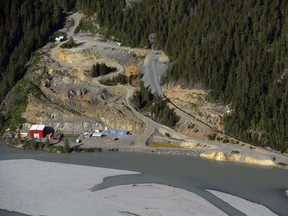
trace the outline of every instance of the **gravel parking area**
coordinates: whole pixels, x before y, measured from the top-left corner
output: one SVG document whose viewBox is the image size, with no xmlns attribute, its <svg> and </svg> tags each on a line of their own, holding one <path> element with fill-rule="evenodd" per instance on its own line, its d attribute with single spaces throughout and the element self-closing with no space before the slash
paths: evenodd
<svg viewBox="0 0 288 216">
<path fill-rule="evenodd" d="M 83 138 L 81 141 L 81 148 L 123 148 L 131 146 L 133 146 L 136 139 L 136 135 L 113 135 L 109 134 L 102 137 L 97 137 Z"/>
</svg>

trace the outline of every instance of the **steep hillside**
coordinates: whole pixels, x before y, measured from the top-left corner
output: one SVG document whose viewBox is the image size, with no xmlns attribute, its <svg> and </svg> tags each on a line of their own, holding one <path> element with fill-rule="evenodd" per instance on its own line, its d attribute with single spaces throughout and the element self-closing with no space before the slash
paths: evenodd
<svg viewBox="0 0 288 216">
<path fill-rule="evenodd" d="M 15 83 L 22 78 L 26 70 L 24 66 L 29 60 L 31 55 L 34 51 L 45 43 L 50 35 L 63 24 L 64 18 L 65 16 L 64 11 L 70 10 L 74 5 L 74 0 L 57 0 L 45 1 L 23 0 L 13 0 L 9 1 L 0 1 L 0 79 L 0 102 Z"/>
<path fill-rule="evenodd" d="M 124 44 L 135 46 L 161 48 L 166 51 L 173 62 L 166 76 L 163 80 L 166 83 L 178 83 L 186 87 L 199 87 L 210 91 L 209 98 L 229 106 L 233 112 L 225 117 L 225 131 L 243 139 L 258 145 L 267 146 L 286 152 L 288 148 L 288 82 L 288 52 L 287 48 L 288 20 L 288 2 L 279 0 L 260 0 L 256 1 L 246 0 L 225 1 L 221 0 L 210 1 L 204 0 L 193 1 L 177 0 L 148 0 L 136 2 L 127 7 L 125 0 L 113 0 L 108 2 L 103 0 L 77 0 L 76 8 L 92 15 L 96 13 L 100 24 L 102 33 L 115 36 Z"/>
</svg>

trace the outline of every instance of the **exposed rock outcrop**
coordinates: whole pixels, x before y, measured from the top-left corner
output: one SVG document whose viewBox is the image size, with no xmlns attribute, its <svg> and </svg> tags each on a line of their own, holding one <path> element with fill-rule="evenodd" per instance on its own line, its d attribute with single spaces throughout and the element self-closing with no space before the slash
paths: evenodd
<svg viewBox="0 0 288 216">
<path fill-rule="evenodd" d="M 245 157 L 244 162 L 248 164 L 258 165 L 265 166 L 274 166 L 276 165 L 274 161 L 271 159 L 270 159 L 263 157 L 259 157 L 259 156 L 256 158 L 252 158 L 254 157 L 249 155 Z"/>
<path fill-rule="evenodd" d="M 220 161 L 224 161 L 241 162 L 254 165 L 267 166 L 276 166 L 276 164 L 272 157 L 268 156 L 259 155 L 255 154 L 246 155 L 242 155 L 241 152 L 235 151 L 229 152 L 225 152 L 219 151 L 221 152 L 205 152 L 200 154 L 200 157 Z M 243 156 L 243 160 L 242 158 Z"/>
</svg>

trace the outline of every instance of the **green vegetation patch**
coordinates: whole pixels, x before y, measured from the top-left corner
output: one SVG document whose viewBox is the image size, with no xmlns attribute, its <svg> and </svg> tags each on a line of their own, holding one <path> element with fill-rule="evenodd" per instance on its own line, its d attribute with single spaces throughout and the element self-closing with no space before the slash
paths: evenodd
<svg viewBox="0 0 288 216">
<path fill-rule="evenodd" d="M 62 48 L 68 49 L 79 46 L 75 43 L 75 42 L 73 38 L 74 37 L 70 37 L 68 41 L 60 46 Z"/>
<path fill-rule="evenodd" d="M 76 141 L 77 138 L 78 140 L 79 135 L 64 135 L 63 137 L 64 141 L 66 139 L 69 141 Z"/>
<path fill-rule="evenodd" d="M 89 153 L 98 152 L 102 152 L 103 150 L 103 149 L 98 147 L 92 148 L 93 147 L 89 148 L 82 148 L 80 147 L 74 150 L 77 152 L 85 152 Z"/>
<path fill-rule="evenodd" d="M 29 95 L 33 95 L 35 97 L 39 98 L 43 95 L 42 94 L 41 90 L 35 85 L 31 82 L 24 79 L 21 79 L 13 88 L 11 93 L 10 102 L 9 100 L 10 106 L 8 112 L 4 114 L 5 121 L 4 128 L 10 128 L 11 130 L 15 130 L 19 125 L 20 124 L 25 122 L 26 121 L 22 118 L 22 114 L 26 109 L 26 108 L 28 101 L 28 97 Z"/>
<path fill-rule="evenodd" d="M 118 69 L 114 67 L 110 67 L 103 63 L 99 64 L 99 63 L 92 65 L 92 68 L 90 72 L 90 76 L 93 77 L 103 76 L 116 71 Z"/>
<path fill-rule="evenodd" d="M 188 129 L 192 129 L 195 128 L 195 124 L 191 122 L 188 124 Z"/>
<path fill-rule="evenodd" d="M 64 153 L 64 150 L 63 146 L 56 146 L 48 143 L 38 142 L 36 140 L 32 139 L 30 140 L 26 140 L 22 142 L 21 143 L 23 149 L 34 150 L 42 150 L 53 153 Z M 9 142 L 10 145 L 14 145 L 19 144 L 19 142 L 15 141 L 13 142 Z"/>
<path fill-rule="evenodd" d="M 97 28 L 94 24 L 93 20 L 90 18 L 86 18 L 88 19 L 81 18 L 81 19 L 78 26 L 76 28 L 74 32 L 76 35 L 80 30 L 85 32 L 89 32 L 93 34 L 95 34 L 97 32 Z"/>
<path fill-rule="evenodd" d="M 30 65 L 23 79 L 17 82 L 17 84 L 11 89 L 11 95 L 7 99 L 8 106 L 6 106 L 7 111 L 0 112 L 0 131 L 9 128 L 13 130 L 17 128 L 21 123 L 26 122 L 21 116 L 25 110 L 27 105 L 28 95 L 30 94 L 39 98 L 43 96 L 41 91 L 38 86 L 29 80 L 31 78 L 39 80 L 38 76 L 33 73 L 36 70 L 40 69 L 38 65 L 42 53 L 41 49 L 36 50 L 29 61 Z"/>
<path fill-rule="evenodd" d="M 48 152 L 55 153 L 65 153 L 64 148 L 63 146 L 57 146 L 49 144 L 47 144 L 44 146 L 44 150 Z"/>
<path fill-rule="evenodd" d="M 146 112 L 150 112 L 153 119 L 169 127 L 174 127 L 176 124 L 180 119 L 180 117 L 176 114 L 174 109 L 170 109 L 167 103 L 168 102 L 156 94 L 152 94 L 151 90 L 146 88 L 143 83 L 142 81 L 141 84 L 140 89 L 135 92 L 133 96 L 132 101 L 133 105 L 138 109 Z"/>
<path fill-rule="evenodd" d="M 65 20 L 65 25 L 66 23 L 67 28 L 73 27 L 75 24 L 75 22 L 73 18 L 70 18 Z"/>
<path fill-rule="evenodd" d="M 208 139 L 211 140 L 215 140 L 217 137 L 218 136 L 214 133 L 212 134 L 208 134 Z"/>
</svg>

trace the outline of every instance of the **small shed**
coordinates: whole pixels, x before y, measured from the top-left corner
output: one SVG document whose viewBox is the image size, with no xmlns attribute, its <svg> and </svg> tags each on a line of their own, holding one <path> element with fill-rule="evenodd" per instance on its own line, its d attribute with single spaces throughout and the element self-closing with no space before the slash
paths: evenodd
<svg viewBox="0 0 288 216">
<path fill-rule="evenodd" d="M 64 40 L 64 36 L 58 36 L 60 37 L 56 37 L 55 40 L 56 42 L 60 42 Z"/>
<path fill-rule="evenodd" d="M 40 138 L 44 138 L 45 136 L 45 125 L 32 125 L 32 126 L 29 131 L 29 134 L 31 138 L 39 139 Z"/>
</svg>

